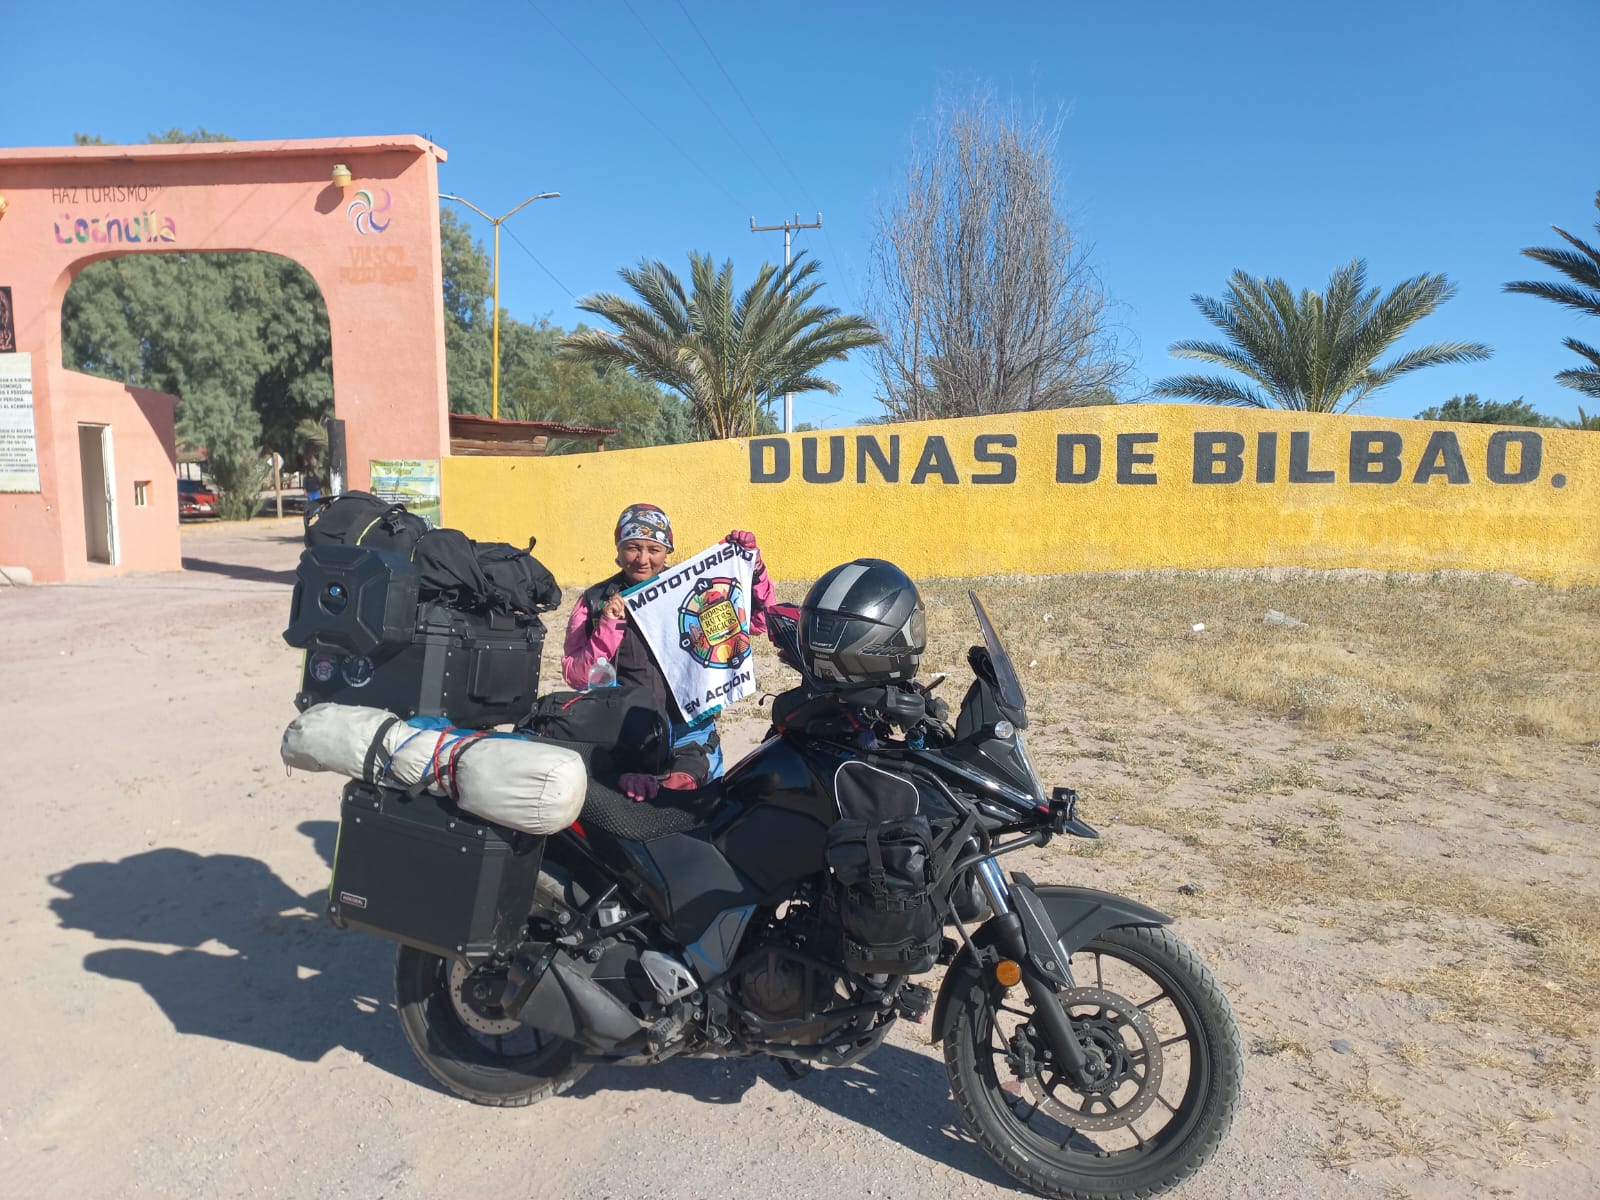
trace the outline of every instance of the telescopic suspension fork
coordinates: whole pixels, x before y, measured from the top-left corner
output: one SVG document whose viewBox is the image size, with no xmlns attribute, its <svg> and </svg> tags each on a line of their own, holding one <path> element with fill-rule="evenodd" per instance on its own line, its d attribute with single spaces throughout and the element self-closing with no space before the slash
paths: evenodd
<svg viewBox="0 0 1600 1200">
<path fill-rule="evenodd" d="M 984 857 L 977 865 L 978 877 L 995 915 L 1000 951 L 1020 965 L 1022 981 L 1034 1008 L 1034 1020 L 1056 1063 L 1073 1082 L 1088 1084 L 1086 1056 L 1057 997 L 1058 988 L 1074 986 L 1070 973 L 1049 920 L 1032 891 L 1024 887 L 1010 888 L 993 857 Z"/>
</svg>

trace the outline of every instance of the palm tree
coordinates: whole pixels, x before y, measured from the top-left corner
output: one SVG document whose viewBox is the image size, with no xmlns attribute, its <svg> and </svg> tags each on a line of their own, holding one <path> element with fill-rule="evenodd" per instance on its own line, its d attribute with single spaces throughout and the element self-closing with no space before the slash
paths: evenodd
<svg viewBox="0 0 1600 1200">
<path fill-rule="evenodd" d="M 1571 280 L 1571 284 L 1537 281 L 1522 281 L 1505 284 L 1505 291 L 1542 297 L 1590 316 L 1600 317 L 1600 248 L 1588 244 L 1557 226 L 1551 227 L 1575 249 L 1551 248 L 1524 248 L 1522 254 L 1554 269 Z M 1563 344 L 1587 360 L 1590 366 L 1561 371 L 1554 377 L 1562 384 L 1592 397 L 1600 398 L 1600 350 L 1568 336 Z M 1600 210 L 1600 191 L 1596 192 L 1595 207 Z M 1600 233 L 1600 221 L 1595 226 Z"/>
<path fill-rule="evenodd" d="M 882 339 L 867 319 L 811 302 L 823 281 L 814 277 L 821 264 L 799 257 L 788 270 L 764 263 L 750 287 L 735 295 L 731 259 L 716 267 L 709 256 L 691 252 L 690 293 L 664 262 L 645 260 L 618 273 L 638 299 L 603 292 L 580 299 L 579 307 L 610 322 L 616 330 L 580 329 L 558 343 L 562 353 L 598 366 L 616 364 L 632 369 L 638 376 L 679 393 L 688 401 L 696 432 L 716 439 L 756 434 L 758 418 L 780 394 L 820 390 L 837 394 L 839 385 L 814 373 L 823 363 L 843 359 L 850 350 L 876 344 Z"/>
<path fill-rule="evenodd" d="M 1326 293 L 1303 290 L 1297 298 L 1282 279 L 1260 279 L 1235 270 L 1223 299 L 1194 295 L 1192 299 L 1201 312 L 1227 336 L 1228 343 L 1185 341 L 1170 346 L 1172 355 L 1211 362 L 1240 372 L 1260 388 L 1215 375 L 1180 375 L 1162 380 L 1152 389 L 1156 396 L 1192 399 L 1207 403 L 1326 413 L 1348 411 L 1404 374 L 1434 365 L 1487 359 L 1493 351 L 1478 342 L 1433 343 L 1401 354 L 1381 366 L 1373 365 L 1405 332 L 1455 294 L 1455 287 L 1441 274 L 1415 276 L 1380 297 L 1380 288 L 1366 288 L 1366 263 L 1358 258 L 1333 272 Z"/>
</svg>

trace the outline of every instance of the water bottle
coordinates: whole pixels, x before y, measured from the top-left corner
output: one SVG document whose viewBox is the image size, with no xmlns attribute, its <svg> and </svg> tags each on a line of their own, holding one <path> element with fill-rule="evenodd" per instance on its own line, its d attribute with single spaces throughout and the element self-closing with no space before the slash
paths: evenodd
<svg viewBox="0 0 1600 1200">
<path fill-rule="evenodd" d="M 606 657 L 602 656 L 597 658 L 588 673 L 588 688 L 597 688 L 614 686 L 617 682 L 617 676 L 614 666 Z"/>
</svg>

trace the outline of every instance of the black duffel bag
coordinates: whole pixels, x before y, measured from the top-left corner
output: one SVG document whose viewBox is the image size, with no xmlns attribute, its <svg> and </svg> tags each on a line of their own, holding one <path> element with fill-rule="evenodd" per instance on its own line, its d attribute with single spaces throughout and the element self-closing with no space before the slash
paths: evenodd
<svg viewBox="0 0 1600 1200">
<path fill-rule="evenodd" d="M 451 607 L 464 611 L 488 611 L 493 587 L 479 563 L 474 544 L 462 531 L 449 528 L 429 529 L 418 541 L 411 557 L 419 576 L 419 593 L 423 599 L 439 599 Z"/>
<path fill-rule="evenodd" d="M 540 613 L 552 610 L 560 605 L 563 594 L 552 573 L 527 551 L 506 543 L 476 543 L 474 548 L 477 562 L 489 585 L 491 605 L 501 611 Z"/>
<path fill-rule="evenodd" d="M 655 704 L 649 688 L 624 685 L 594 688 L 584 692 L 552 692 L 538 699 L 528 723 L 537 734 L 561 741 L 593 744 L 606 750 L 620 771 L 659 775 L 673 769 L 673 750 L 670 718 Z"/>
<path fill-rule="evenodd" d="M 431 528 L 426 518 L 410 513 L 403 504 L 386 501 L 368 492 L 350 491 L 334 496 L 321 498 L 308 504 L 304 514 L 305 544 L 308 548 L 326 544 L 356 545 L 390 551 L 409 558 L 421 536 Z"/>
<path fill-rule="evenodd" d="M 929 891 L 934 871 L 934 835 L 925 816 L 909 816 L 883 821 L 841 820 L 831 827 L 825 842 L 825 857 L 833 878 L 824 902 L 843 932 L 843 959 L 847 969 L 862 974 L 913 975 L 929 970 L 936 962 L 941 940 L 941 922 Z"/>
</svg>

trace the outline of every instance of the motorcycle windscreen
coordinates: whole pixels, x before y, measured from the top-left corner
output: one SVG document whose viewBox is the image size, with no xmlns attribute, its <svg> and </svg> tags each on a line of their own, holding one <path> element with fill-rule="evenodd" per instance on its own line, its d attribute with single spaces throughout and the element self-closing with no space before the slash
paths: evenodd
<svg viewBox="0 0 1600 1200">
<path fill-rule="evenodd" d="M 1026 728 L 1026 703 L 1016 671 L 981 601 L 975 591 L 969 591 L 969 597 L 974 607 L 976 618 L 994 669 L 997 686 L 997 701 L 1004 715 L 1019 727 Z"/>
</svg>

